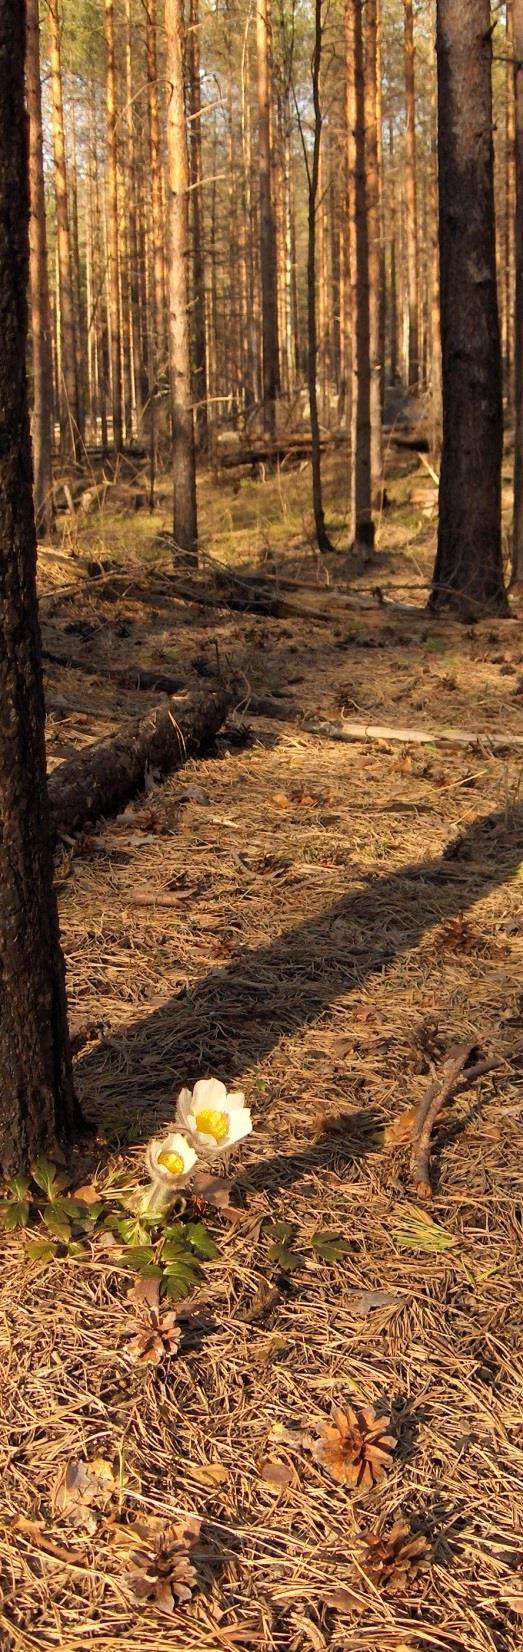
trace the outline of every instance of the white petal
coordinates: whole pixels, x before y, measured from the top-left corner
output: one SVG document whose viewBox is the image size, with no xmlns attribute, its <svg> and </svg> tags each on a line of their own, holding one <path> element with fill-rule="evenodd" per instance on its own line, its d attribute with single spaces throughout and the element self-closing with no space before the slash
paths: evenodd
<svg viewBox="0 0 523 1652">
<path fill-rule="evenodd" d="M 176 1122 L 186 1127 L 188 1118 L 192 1105 L 192 1092 L 183 1087 L 178 1096 L 176 1111 Z"/>
<path fill-rule="evenodd" d="M 245 1096 L 243 1092 L 239 1091 L 240 1092 L 228 1092 L 226 1098 L 226 1110 L 231 1113 L 235 1112 L 239 1109 L 245 1109 Z"/>
<path fill-rule="evenodd" d="M 194 1087 L 192 1099 L 192 1111 L 195 1113 L 208 1108 L 220 1111 L 226 1111 L 227 1093 L 225 1085 L 219 1080 L 215 1078 L 209 1078 L 198 1081 Z"/>
<path fill-rule="evenodd" d="M 226 1141 L 220 1145 L 227 1148 L 231 1147 L 252 1132 L 252 1121 L 250 1111 L 246 1108 L 239 1108 L 230 1115 L 230 1120 L 229 1129 Z"/>
</svg>

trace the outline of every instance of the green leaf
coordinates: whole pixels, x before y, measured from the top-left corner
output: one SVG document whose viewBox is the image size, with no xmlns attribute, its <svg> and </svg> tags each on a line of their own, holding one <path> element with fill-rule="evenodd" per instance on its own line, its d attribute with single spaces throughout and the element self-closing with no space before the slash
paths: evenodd
<svg viewBox="0 0 523 1652">
<path fill-rule="evenodd" d="M 70 1256 L 80 1259 L 89 1257 L 89 1247 L 80 1240 L 74 1239 L 69 1242 L 67 1249 Z"/>
<path fill-rule="evenodd" d="M 296 1224 L 294 1223 L 282 1220 L 268 1223 L 265 1230 L 267 1234 L 275 1241 L 284 1242 L 294 1237 L 296 1230 Z"/>
<path fill-rule="evenodd" d="M 196 1222 L 189 1222 L 186 1226 L 185 1232 L 188 1243 L 198 1256 L 207 1260 L 214 1259 L 219 1255 L 219 1251 L 204 1222 L 200 1221 Z"/>
<path fill-rule="evenodd" d="M 312 1236 L 311 1243 L 313 1249 L 324 1261 L 335 1263 L 350 1252 L 351 1244 L 339 1234 L 327 1231 L 318 1231 Z"/>
<path fill-rule="evenodd" d="M 67 1184 L 67 1177 L 64 1173 L 59 1171 L 57 1167 L 42 1154 L 31 1168 L 31 1175 L 36 1183 L 44 1192 L 50 1202 L 54 1201 Z"/>
<path fill-rule="evenodd" d="M 277 1264 L 283 1272 L 291 1272 L 303 1268 L 304 1264 L 304 1260 L 302 1256 L 291 1250 L 282 1242 L 277 1241 L 269 1248 L 269 1260 Z"/>
<path fill-rule="evenodd" d="M 137 1246 L 147 1246 L 149 1241 L 149 1230 L 138 1217 L 130 1217 L 118 1220 L 115 1225 L 115 1230 L 126 1245 Z"/>
<path fill-rule="evenodd" d="M 72 1223 L 76 1223 L 81 1222 L 83 1225 L 89 1218 L 93 1207 L 89 1206 L 71 1196 L 67 1196 L 57 1198 L 53 1202 L 53 1208 Z"/>
<path fill-rule="evenodd" d="M 161 1277 L 162 1268 L 156 1263 L 154 1247 L 146 1245 L 139 1246 L 128 1246 L 124 1251 L 121 1259 L 125 1266 L 144 1277 Z"/>
<path fill-rule="evenodd" d="M 30 1208 L 28 1199 L 10 1199 L 0 1201 L 0 1223 L 7 1232 L 27 1227 L 29 1220 Z"/>
<path fill-rule="evenodd" d="M 193 1256 L 189 1264 L 181 1256 L 177 1262 L 171 1262 L 164 1272 L 162 1284 L 162 1295 L 173 1301 L 179 1301 L 185 1299 L 195 1288 L 199 1280 L 200 1270 Z"/>
<path fill-rule="evenodd" d="M 28 1178 L 23 1175 L 18 1175 L 7 1181 L 7 1185 L 9 1189 L 15 1196 L 17 1200 L 24 1200 L 29 1190 L 30 1183 Z"/>
<path fill-rule="evenodd" d="M 71 1225 L 60 1206 L 60 1204 L 55 1202 L 46 1204 L 42 1212 L 42 1218 L 49 1230 L 53 1234 L 64 1243 L 68 1243 L 71 1238 Z"/>
<path fill-rule="evenodd" d="M 257 1092 L 263 1093 L 267 1088 L 267 1080 L 262 1077 L 258 1077 L 255 1081 L 255 1088 Z"/>
<path fill-rule="evenodd" d="M 26 1248 L 27 1255 L 31 1260 L 48 1262 L 56 1256 L 58 1247 L 53 1241 L 39 1240 L 27 1240 Z"/>
</svg>

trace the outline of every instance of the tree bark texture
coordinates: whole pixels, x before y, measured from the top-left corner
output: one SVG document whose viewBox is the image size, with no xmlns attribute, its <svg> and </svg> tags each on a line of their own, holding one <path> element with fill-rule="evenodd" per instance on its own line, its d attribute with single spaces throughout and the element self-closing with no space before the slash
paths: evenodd
<svg viewBox="0 0 523 1652">
<path fill-rule="evenodd" d="M 353 548 L 367 552 L 374 547 L 374 526 L 372 513 L 371 437 L 370 432 L 370 341 L 368 232 L 365 145 L 365 116 L 362 0 L 346 0 L 347 127 L 348 147 L 348 220 L 351 227 L 349 256 L 351 289 L 352 340 L 351 455 L 352 534 Z"/>
<path fill-rule="evenodd" d="M 315 35 L 312 68 L 312 84 L 314 115 L 313 147 L 308 179 L 308 246 L 307 279 L 308 351 L 308 383 L 310 410 L 313 507 L 317 542 L 320 552 L 328 552 L 332 549 L 325 524 L 322 494 L 320 434 L 318 411 L 317 375 L 318 351 L 317 339 L 316 266 L 316 232 L 319 201 L 319 177 L 322 123 L 320 96 L 320 85 L 322 38 L 322 0 L 315 0 Z"/>
<path fill-rule="evenodd" d="M 108 291 L 110 323 L 113 438 L 115 452 L 121 452 L 123 441 L 122 396 L 122 345 L 120 323 L 119 284 L 119 223 L 118 190 L 117 136 L 116 83 L 114 24 L 114 0 L 105 0 L 106 79 L 107 149 L 107 194 Z"/>
<path fill-rule="evenodd" d="M 189 318 L 189 232 L 188 199 L 189 173 L 184 87 L 184 23 L 183 0 L 166 0 L 165 15 L 167 97 L 168 210 L 169 257 L 169 330 L 173 452 L 174 508 L 174 538 L 177 551 L 190 561 L 197 562 L 197 524 L 195 454 L 192 396 Z"/>
<path fill-rule="evenodd" d="M 415 123 L 415 80 L 413 15 L 412 0 L 404 0 L 404 61 L 405 83 L 405 167 L 404 171 L 408 309 L 408 382 L 410 388 L 416 389 L 419 381 L 418 278 L 417 197 Z"/>
<path fill-rule="evenodd" d="M 203 230 L 201 99 L 199 15 L 199 0 L 190 0 L 188 53 L 189 59 L 189 105 L 191 118 L 189 151 L 192 215 L 192 226 L 194 367 L 193 373 L 196 428 L 199 448 L 205 450 L 208 442 L 207 370 L 206 331 L 205 276 Z"/>
<path fill-rule="evenodd" d="M 48 0 L 52 112 L 52 132 L 57 234 L 57 253 L 60 318 L 60 354 L 61 368 L 60 399 L 60 416 L 62 456 L 77 458 L 80 450 L 80 427 L 81 423 L 78 381 L 77 346 L 74 307 L 73 272 L 65 147 L 61 59 L 61 22 L 57 0 Z"/>
<path fill-rule="evenodd" d="M 20 0 L 0 0 L 0 289 L 2 296 L 2 346 L 0 358 L 0 718 L 0 1174 L 8 1175 L 27 1166 L 40 1151 L 51 1148 L 58 1135 L 69 1136 L 78 1120 L 73 1090 L 67 1027 L 63 958 L 60 951 L 46 790 L 42 675 L 36 589 L 36 551 L 25 361 L 27 331 L 28 223 L 26 122 L 24 102 L 24 7 Z"/>
<path fill-rule="evenodd" d="M 515 226 L 515 330 L 514 353 L 515 402 L 514 506 L 512 560 L 512 584 L 523 582 L 523 0 L 513 0 L 513 30 L 515 98 L 515 189 L 516 203 Z"/>
<path fill-rule="evenodd" d="M 449 606 L 465 617 L 506 610 L 501 551 L 501 486 L 502 418 L 501 366 L 495 252 L 491 78 L 492 53 L 489 0 L 438 0 L 437 25 L 438 94 L 438 135 L 442 349 L 443 437 L 439 499 L 438 545 L 431 601 L 432 608 Z"/>
<path fill-rule="evenodd" d="M 378 117 L 379 109 L 378 86 L 378 56 L 379 0 L 366 0 L 365 8 L 366 28 L 365 103 L 367 199 L 368 207 L 369 332 L 370 374 L 370 426 L 372 489 L 373 503 L 379 500 L 382 481 L 383 462 L 382 456 L 382 265 Z"/>
<path fill-rule="evenodd" d="M 260 195 L 260 248 L 262 316 L 263 392 L 264 429 L 267 435 L 274 436 L 276 429 L 276 401 L 278 382 L 277 294 L 276 289 L 276 249 L 273 189 L 270 105 L 270 0 L 257 0 L 256 17 L 259 165 Z"/>
<path fill-rule="evenodd" d="M 142 786 L 147 769 L 172 770 L 212 741 L 234 700 L 232 691 L 224 688 L 201 695 L 185 696 L 158 707 L 131 723 L 124 732 L 87 747 L 55 770 L 49 779 L 49 796 L 52 827 L 55 833 L 72 833 L 88 820 L 116 813 Z"/>
<path fill-rule="evenodd" d="M 32 436 L 34 483 L 34 504 L 37 530 L 44 537 L 52 532 L 54 524 L 52 463 L 53 379 L 51 328 L 47 263 L 47 248 L 43 153 L 39 15 L 38 0 L 26 0 L 26 81 L 29 124 L 29 179 L 30 201 L 29 239 L 30 249 L 30 285 L 33 391 Z"/>
</svg>

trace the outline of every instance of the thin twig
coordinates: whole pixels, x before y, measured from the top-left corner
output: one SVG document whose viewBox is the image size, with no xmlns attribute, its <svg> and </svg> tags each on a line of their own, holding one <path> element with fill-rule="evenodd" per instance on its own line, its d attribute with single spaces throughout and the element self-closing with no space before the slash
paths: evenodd
<svg viewBox="0 0 523 1652">
<path fill-rule="evenodd" d="M 439 1112 L 449 1098 L 472 1053 L 478 1047 L 471 1041 L 454 1048 L 450 1053 L 444 1067 L 442 1077 L 439 1083 L 432 1083 L 421 1103 L 412 1133 L 412 1147 L 410 1165 L 410 1175 L 413 1188 L 418 1197 L 431 1199 L 432 1191 L 429 1176 L 430 1141 L 433 1124 Z"/>
</svg>

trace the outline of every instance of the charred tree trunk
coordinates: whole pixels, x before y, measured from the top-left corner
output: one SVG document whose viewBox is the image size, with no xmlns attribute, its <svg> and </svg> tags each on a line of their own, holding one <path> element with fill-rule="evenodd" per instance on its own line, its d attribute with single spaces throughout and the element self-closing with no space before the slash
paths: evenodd
<svg viewBox="0 0 523 1652">
<path fill-rule="evenodd" d="M 308 383 L 310 410 L 313 508 L 318 549 L 323 553 L 333 549 L 326 530 L 322 496 L 320 430 L 318 412 L 317 379 L 317 355 L 316 252 L 316 230 L 319 199 L 319 180 L 322 122 L 320 95 L 320 84 L 322 41 L 322 0 L 315 0 L 315 32 L 312 68 L 312 85 L 314 116 L 314 128 L 312 158 L 308 173 L 308 251 L 307 274 L 308 358 Z"/>
<path fill-rule="evenodd" d="M 26 18 L 27 26 L 26 78 L 29 125 L 29 180 L 30 202 L 29 238 L 30 250 L 30 281 L 33 387 L 32 437 L 34 481 L 34 503 L 37 531 L 44 537 L 52 532 L 54 524 L 52 480 L 53 375 L 51 341 L 51 324 L 47 264 L 47 250 L 43 153 L 39 23 L 38 0 L 27 0 Z"/>
<path fill-rule="evenodd" d="M 437 29 L 438 86 L 438 137 L 442 335 L 443 441 L 439 498 L 439 533 L 431 602 L 433 608 L 451 607 L 465 618 L 507 611 L 501 552 L 501 487 L 502 419 L 501 366 L 495 252 L 491 80 L 492 51 L 489 0 L 438 0 Z"/>
<path fill-rule="evenodd" d="M 378 504 L 381 496 L 383 466 L 382 453 L 382 266 L 378 116 L 379 105 L 378 90 L 378 0 L 366 0 L 366 61 L 365 90 L 366 162 L 368 218 L 369 325 L 370 379 L 370 421 L 372 492 L 373 504 Z"/>
<path fill-rule="evenodd" d="M 68 1137 L 79 1120 L 73 1090 L 67 1023 L 63 957 L 60 950 L 46 790 L 43 695 L 36 587 L 36 551 L 25 361 L 27 328 L 28 224 L 26 125 L 24 101 L 24 6 L 0 0 L 0 288 L 2 295 L 2 349 L 0 353 L 0 613 L 2 617 L 0 656 L 0 691 L 3 713 L 0 723 L 0 1065 L 0 1174 L 7 1175 L 27 1167 L 40 1151 L 51 1149 L 58 1136 Z"/>
<path fill-rule="evenodd" d="M 515 83 L 515 188 L 516 202 L 515 225 L 515 333 L 514 346 L 515 416 L 514 501 L 512 562 L 512 584 L 523 584 L 523 0 L 513 0 L 514 79 Z"/>
<path fill-rule="evenodd" d="M 188 202 L 189 172 L 184 90 L 184 25 L 183 0 L 165 0 L 166 70 L 168 89 L 167 130 L 168 178 L 168 222 L 170 249 L 169 270 L 169 325 L 171 394 L 173 437 L 174 522 L 173 529 L 176 550 L 193 563 L 198 560 L 195 455 L 191 379 L 188 272 L 189 245 Z"/>
</svg>

